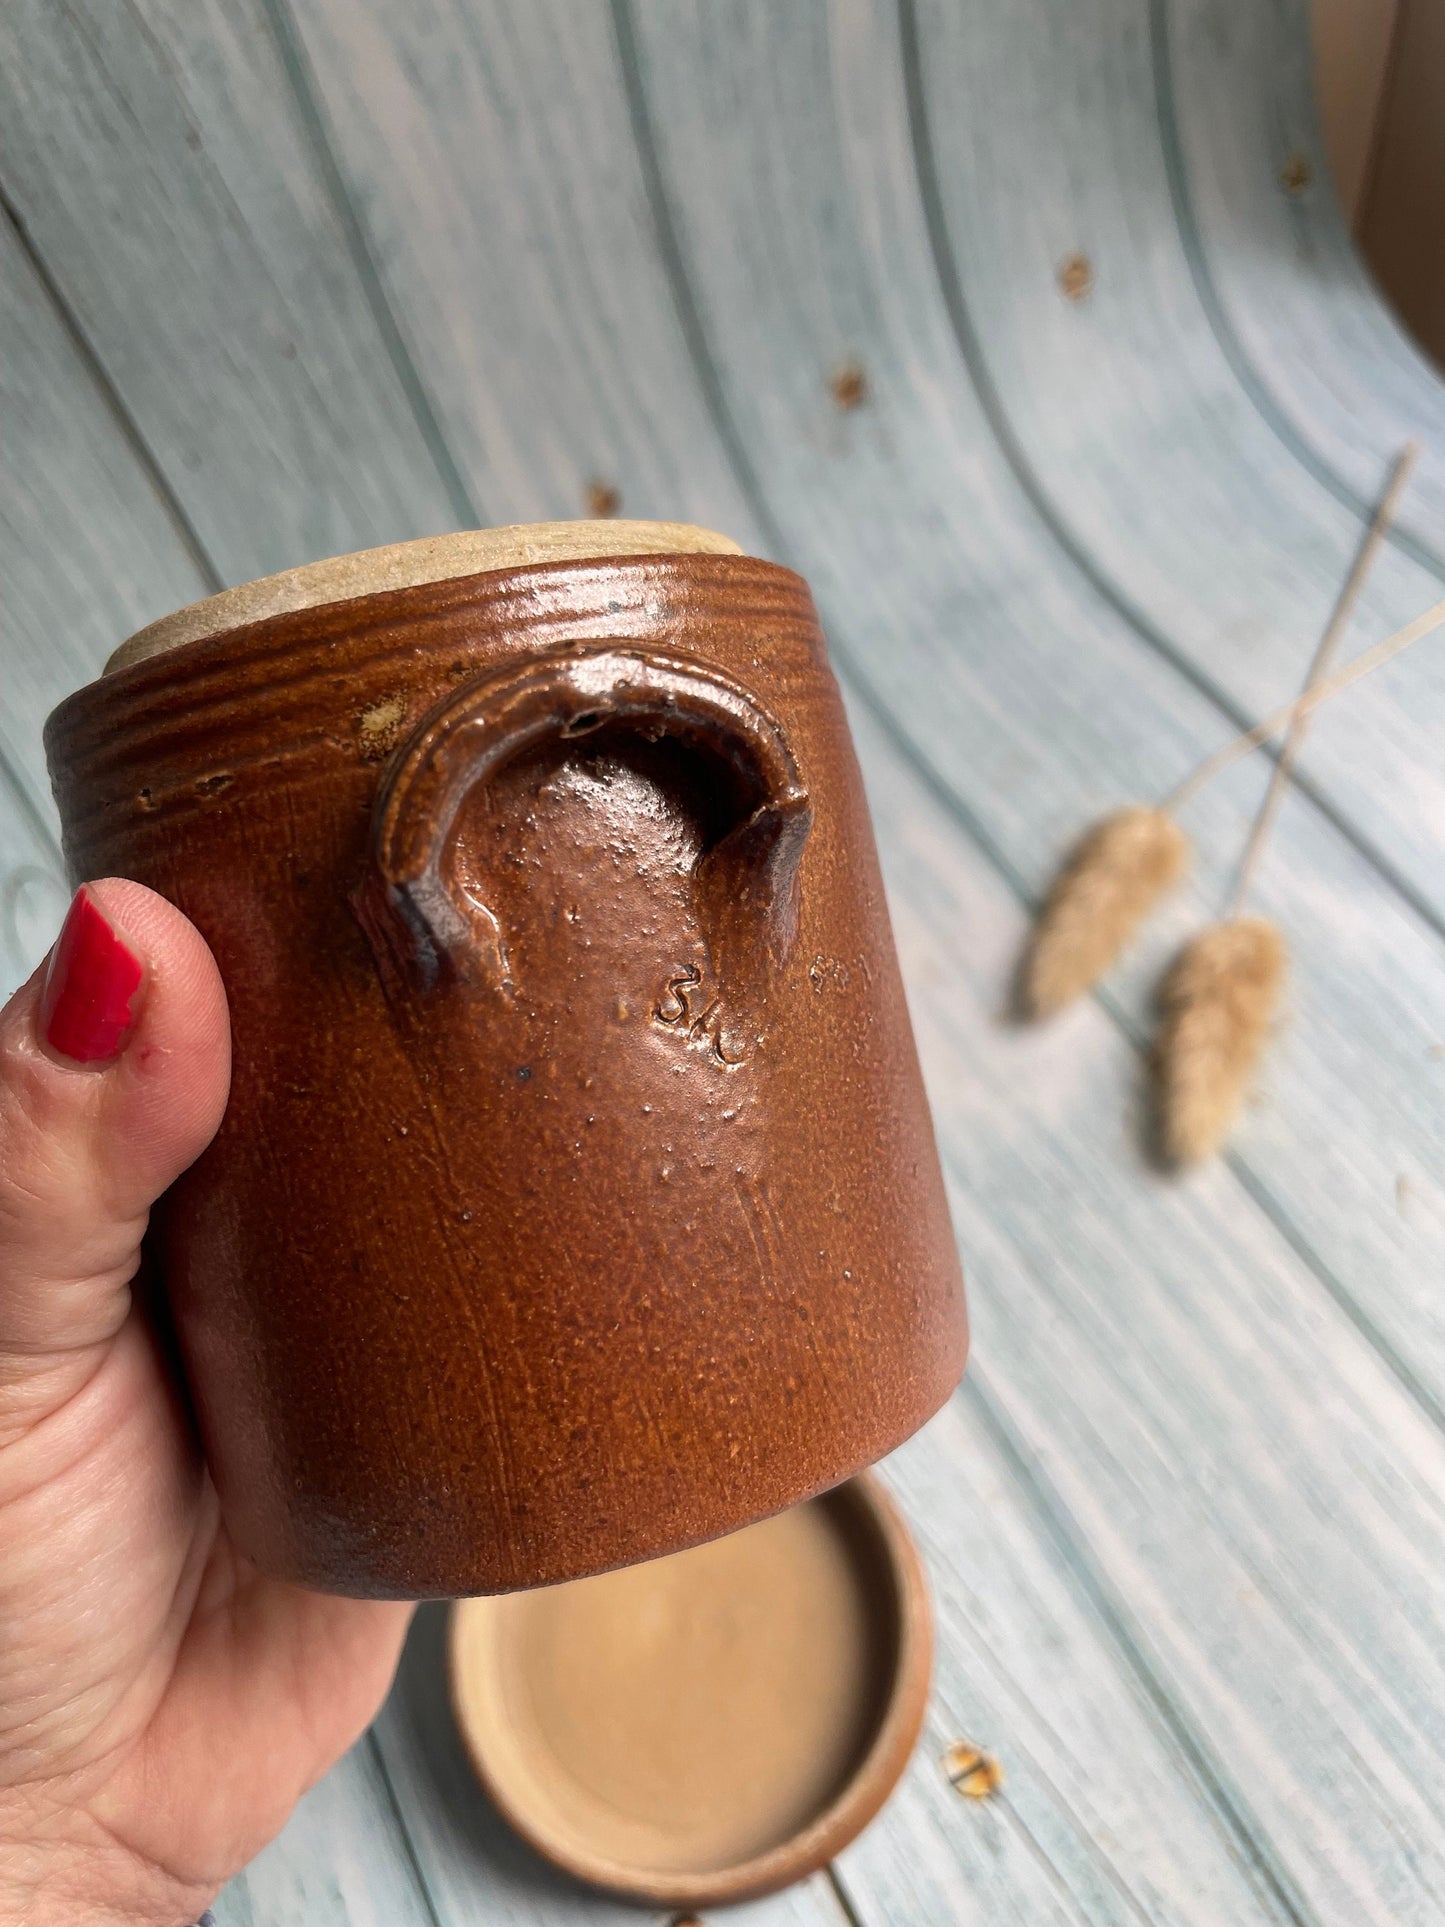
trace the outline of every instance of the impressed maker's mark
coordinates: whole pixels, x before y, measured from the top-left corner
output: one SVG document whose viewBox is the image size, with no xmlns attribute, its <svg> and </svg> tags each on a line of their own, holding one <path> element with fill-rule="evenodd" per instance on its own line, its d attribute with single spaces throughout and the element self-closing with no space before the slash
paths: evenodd
<svg viewBox="0 0 1445 1927">
<path fill-rule="evenodd" d="M 720 997 L 705 988 L 701 970 L 693 963 L 673 968 L 652 1011 L 653 1021 L 699 1047 L 707 1049 L 717 1063 L 731 1067 L 742 1062 L 745 1054 L 739 1039 L 725 1036 L 723 1007 Z"/>
</svg>

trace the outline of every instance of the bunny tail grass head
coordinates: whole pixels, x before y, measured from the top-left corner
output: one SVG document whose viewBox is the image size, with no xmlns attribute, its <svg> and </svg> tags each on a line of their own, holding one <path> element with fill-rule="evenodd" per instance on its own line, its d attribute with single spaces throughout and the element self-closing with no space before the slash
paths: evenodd
<svg viewBox="0 0 1445 1927">
<path fill-rule="evenodd" d="M 1021 976 L 1022 1001 L 1029 1015 L 1043 1018 L 1064 1007 L 1095 983 L 1115 960 L 1155 902 L 1188 868 L 1189 841 L 1172 816 L 1159 809 L 1141 805 L 1125 808 L 1096 823 L 1073 850 L 1045 899 Z"/>
<path fill-rule="evenodd" d="M 1286 947 L 1278 928 L 1264 919 L 1249 917 L 1211 925 L 1185 947 L 1166 978 L 1161 994 L 1163 1017 L 1156 1048 L 1160 1129 L 1165 1152 L 1174 1163 L 1200 1162 L 1218 1149 L 1239 1112 L 1278 1009 L 1286 972 Z"/>
</svg>

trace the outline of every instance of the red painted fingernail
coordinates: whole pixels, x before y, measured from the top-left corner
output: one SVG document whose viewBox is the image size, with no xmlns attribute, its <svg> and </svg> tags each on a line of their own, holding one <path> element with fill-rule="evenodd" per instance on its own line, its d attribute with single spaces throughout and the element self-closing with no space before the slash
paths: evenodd
<svg viewBox="0 0 1445 1927">
<path fill-rule="evenodd" d="M 77 891 L 52 953 L 41 997 L 40 1025 L 47 1043 L 56 1051 L 81 1064 L 96 1063 L 117 1056 L 133 1023 L 131 1004 L 143 976 L 142 966 L 105 917 L 84 885 Z"/>
</svg>

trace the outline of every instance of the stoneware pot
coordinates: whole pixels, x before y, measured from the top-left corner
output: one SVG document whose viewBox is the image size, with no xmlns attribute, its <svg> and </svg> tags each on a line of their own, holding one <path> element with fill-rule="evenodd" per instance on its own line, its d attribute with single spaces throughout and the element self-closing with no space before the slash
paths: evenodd
<svg viewBox="0 0 1445 1927">
<path fill-rule="evenodd" d="M 930 1675 L 931 1611 L 920 1562 L 903 1520 L 876 1479 L 865 1474 L 830 1493 L 724 1539 L 620 1572 L 502 1598 L 462 1600 L 450 1612 L 450 1695 L 467 1756 L 496 1807 L 542 1856 L 584 1881 L 661 1907 L 706 1908 L 771 1892 L 812 1872 L 843 1850 L 873 1817 L 900 1778 L 922 1726 Z"/>
<path fill-rule="evenodd" d="M 967 1345 L 959 1272 L 855 758 L 807 585 L 718 537 L 669 525 L 607 523 L 482 532 L 344 558 L 227 592 L 144 631 L 49 719 L 47 745 L 72 879 L 124 873 L 178 903 L 211 943 L 231 1000 L 235 1079 L 219 1137 L 157 1209 L 152 1237 L 200 1430 L 232 1534 L 264 1570 L 326 1591 L 390 1597 L 496 1592 L 592 1574 L 721 1535 L 837 1483 L 914 1432 L 957 1382 Z"/>
</svg>

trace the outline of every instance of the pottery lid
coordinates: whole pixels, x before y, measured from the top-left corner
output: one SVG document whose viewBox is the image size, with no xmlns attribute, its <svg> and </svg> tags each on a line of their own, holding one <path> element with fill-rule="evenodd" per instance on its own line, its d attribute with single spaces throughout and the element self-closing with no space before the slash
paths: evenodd
<svg viewBox="0 0 1445 1927">
<path fill-rule="evenodd" d="M 690 525 L 670 522 L 609 519 L 552 522 L 463 531 L 384 546 L 321 560 L 227 589 L 150 623 L 124 641 L 105 662 L 105 674 L 251 622 L 366 595 L 526 565 L 627 556 L 689 553 L 742 554 L 741 546 L 724 535 Z"/>
<path fill-rule="evenodd" d="M 865 1473 L 832 1492 L 723 1539 L 627 1569 L 536 1591 L 461 1601 L 453 1608 L 449 1639 L 453 1707 L 473 1767 L 499 1810 L 543 1857 L 591 1884 L 658 1905 L 695 1909 L 773 1892 L 824 1865 L 871 1821 L 901 1775 L 922 1724 L 930 1671 L 931 1617 L 923 1572 L 907 1529 L 879 1481 Z"/>
</svg>

